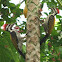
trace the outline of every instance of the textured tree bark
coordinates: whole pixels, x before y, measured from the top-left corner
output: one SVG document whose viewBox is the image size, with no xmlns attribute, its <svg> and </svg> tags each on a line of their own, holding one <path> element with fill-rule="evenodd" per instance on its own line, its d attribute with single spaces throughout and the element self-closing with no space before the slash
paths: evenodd
<svg viewBox="0 0 62 62">
<path fill-rule="evenodd" d="M 28 10 L 27 17 L 27 41 L 26 46 L 27 44 L 26 51 L 26 62 L 40 62 L 40 24 L 39 17 L 39 13 L 38 13 L 40 5 L 39 0 L 27 0 L 27 6 Z"/>
</svg>

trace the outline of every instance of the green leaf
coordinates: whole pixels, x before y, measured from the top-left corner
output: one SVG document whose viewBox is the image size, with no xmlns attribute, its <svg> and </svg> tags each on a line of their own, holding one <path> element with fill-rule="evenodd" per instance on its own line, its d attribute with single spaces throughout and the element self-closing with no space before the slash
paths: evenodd
<svg viewBox="0 0 62 62">
<path fill-rule="evenodd" d="M 44 15 L 45 13 L 48 17 L 48 13 L 44 12 Z"/>
<path fill-rule="evenodd" d="M 61 47 L 60 45 L 59 50 L 62 55 L 62 46 Z"/>
<path fill-rule="evenodd" d="M 60 18 L 62 18 L 62 16 L 58 15 L 55 16 L 59 19 Z"/>
<path fill-rule="evenodd" d="M 22 47 L 23 52 L 26 53 L 26 46 L 24 44 Z"/>
</svg>

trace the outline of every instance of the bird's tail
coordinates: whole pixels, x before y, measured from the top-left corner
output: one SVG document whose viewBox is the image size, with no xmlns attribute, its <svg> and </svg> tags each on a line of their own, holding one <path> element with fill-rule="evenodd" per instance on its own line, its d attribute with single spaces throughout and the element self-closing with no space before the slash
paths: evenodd
<svg viewBox="0 0 62 62">
<path fill-rule="evenodd" d="M 25 58 L 25 54 L 23 53 L 18 49 L 19 54 L 23 56 L 24 60 Z"/>
<path fill-rule="evenodd" d="M 46 41 L 49 36 L 49 34 L 46 34 L 44 38 L 40 41 L 40 45 L 42 45 L 42 43 Z"/>
</svg>

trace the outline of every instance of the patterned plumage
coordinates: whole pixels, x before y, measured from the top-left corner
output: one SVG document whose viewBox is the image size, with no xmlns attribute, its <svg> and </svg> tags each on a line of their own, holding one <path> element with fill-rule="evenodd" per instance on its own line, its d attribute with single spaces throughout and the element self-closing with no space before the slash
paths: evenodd
<svg viewBox="0 0 62 62">
<path fill-rule="evenodd" d="M 23 43 L 19 32 L 18 29 L 20 28 L 16 26 L 16 28 L 15 26 L 13 30 L 12 27 L 15 25 L 13 24 L 4 24 L 3 27 L 4 27 L 3 30 L 11 32 L 10 33 L 10 38 L 13 44 L 16 49 L 20 54 L 21 55 L 25 58 L 25 56 L 22 52 L 22 47 Z"/>
<path fill-rule="evenodd" d="M 46 41 L 47 37 L 48 38 L 52 31 L 54 27 L 55 21 L 55 17 L 54 16 L 59 13 L 59 9 L 57 8 L 51 8 L 52 10 L 52 14 L 48 15 L 47 17 L 42 25 L 43 26 L 46 33 L 45 37 L 41 40 L 40 44 L 41 44 Z"/>
</svg>

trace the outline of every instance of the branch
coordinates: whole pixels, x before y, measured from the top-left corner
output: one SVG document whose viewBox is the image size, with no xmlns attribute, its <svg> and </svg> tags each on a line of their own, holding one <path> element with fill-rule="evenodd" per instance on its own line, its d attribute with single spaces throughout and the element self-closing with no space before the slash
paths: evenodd
<svg viewBox="0 0 62 62">
<path fill-rule="evenodd" d="M 62 1 L 58 0 L 57 1 L 62 7 Z"/>
<path fill-rule="evenodd" d="M 23 0 L 23 1 L 18 4 L 22 4 L 25 0 Z"/>
</svg>

